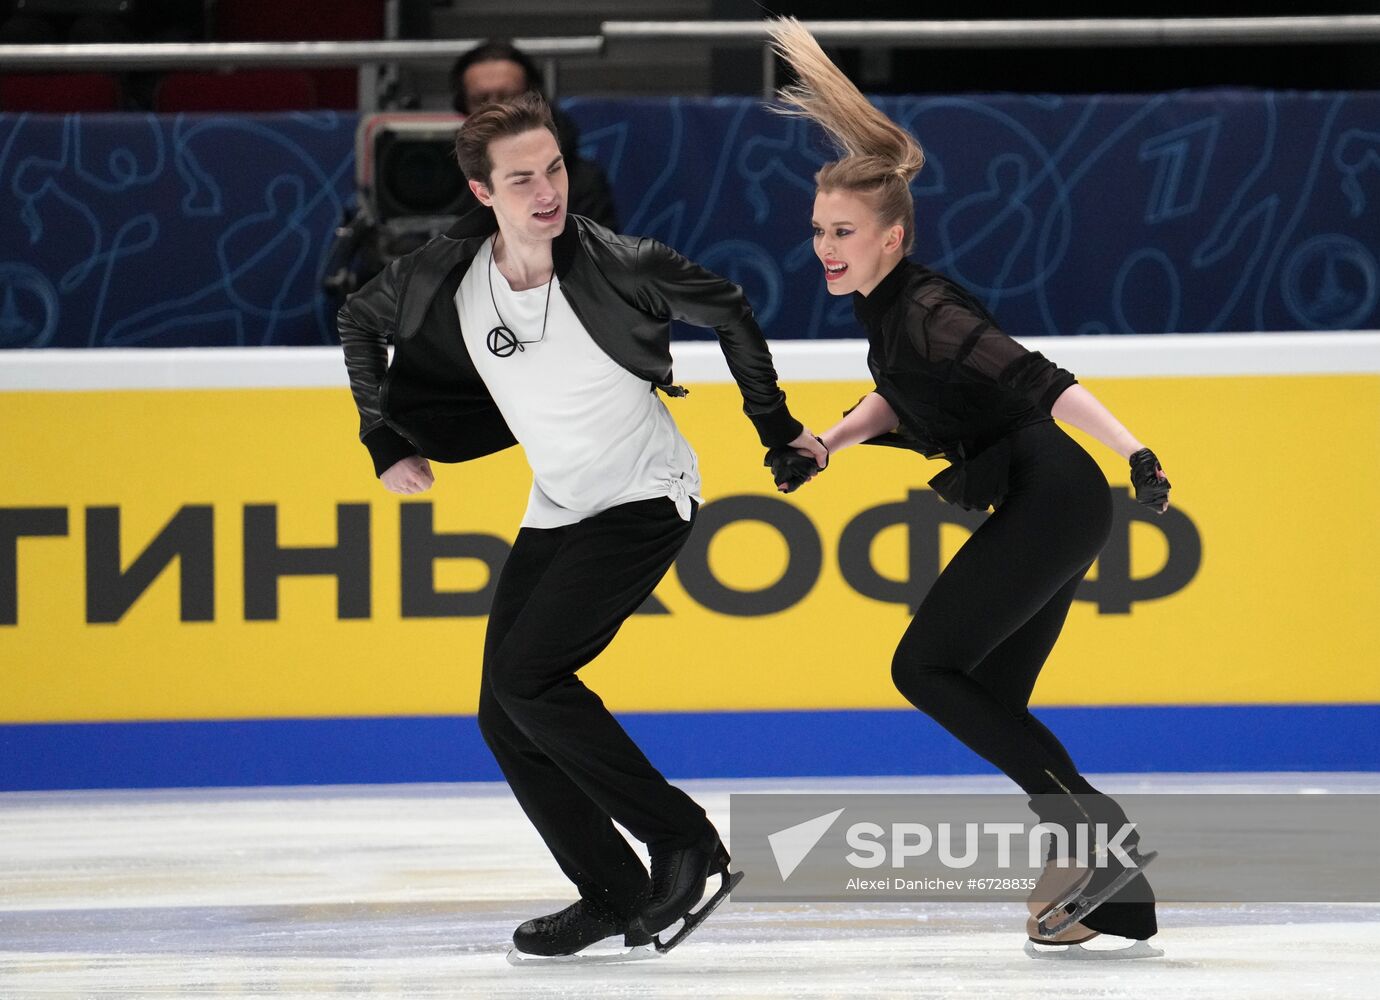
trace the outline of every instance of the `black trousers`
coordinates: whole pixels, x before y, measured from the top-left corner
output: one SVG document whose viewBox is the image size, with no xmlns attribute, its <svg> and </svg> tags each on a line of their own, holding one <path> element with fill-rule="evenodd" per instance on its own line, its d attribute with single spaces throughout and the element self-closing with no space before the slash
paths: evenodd
<svg viewBox="0 0 1380 1000">
<path fill-rule="evenodd" d="M 522 528 L 499 578 L 486 635 L 478 716 L 479 727 L 523 809 L 581 896 L 625 917 L 639 909 L 650 887 L 646 867 L 612 823 L 616 821 L 655 852 L 686 846 L 703 836 L 709 824 L 703 809 L 664 779 L 577 673 L 608 646 L 625 620 L 647 599 L 673 562 L 692 529 L 667 498 L 627 503 L 570 526 L 551 529 Z M 646 670 L 658 670 L 656 649 L 646 650 Z"/>
<path fill-rule="evenodd" d="M 1051 421 L 1020 429 L 1011 435 L 1012 461 L 1010 490 L 1006 498 L 953 557 L 923 600 L 893 659 L 893 680 L 903 695 L 1031 794 L 1091 791 L 1057 738 L 1030 713 L 1028 705 L 1036 679 L 1058 637 L 1077 587 L 1110 535 L 1111 503 L 1108 483 L 1093 459 Z"/>
<path fill-rule="evenodd" d="M 1028 709 L 1035 682 L 1061 631 L 1078 586 L 1110 535 L 1111 501 L 1108 483 L 1091 456 L 1051 421 L 1013 432 L 1011 481 L 1008 496 L 953 557 L 919 607 L 893 658 L 894 684 L 906 698 L 1037 799 L 1032 803 L 1043 819 L 1059 823 L 1065 816 L 1042 814 L 1072 793 L 1090 814 L 1114 824 L 1126 821 L 1119 807 L 1085 780 L 1059 740 Z M 1090 928 L 1133 937 L 1147 937 L 1155 932 L 1153 895 L 1142 878 L 1084 921 Z"/>
</svg>

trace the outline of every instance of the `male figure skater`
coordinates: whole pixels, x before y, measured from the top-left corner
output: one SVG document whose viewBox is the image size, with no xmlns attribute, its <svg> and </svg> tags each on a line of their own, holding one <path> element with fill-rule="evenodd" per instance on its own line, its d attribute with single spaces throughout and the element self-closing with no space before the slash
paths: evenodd
<svg viewBox="0 0 1380 1000">
<path fill-rule="evenodd" d="M 696 456 L 655 391 L 685 395 L 672 381 L 669 320 L 714 327 L 761 443 L 823 453 L 823 446 L 790 415 L 764 338 L 740 289 L 653 240 L 616 234 L 566 210 L 567 175 L 548 107 L 531 93 L 477 110 L 457 133 L 457 156 L 474 195 L 492 214 L 487 234 L 459 240 L 441 237 L 391 264 L 341 308 L 338 323 L 365 444 L 385 488 L 404 495 L 425 491 L 434 483 L 429 459 L 465 462 L 521 442 L 534 472 L 526 515 L 496 589 L 484 650 L 478 722 L 517 799 L 580 894 L 571 907 L 521 924 L 513 935 L 517 955 L 571 955 L 613 934 L 638 947 L 685 916 L 687 924 L 661 950 L 675 946 L 731 888 L 727 852 L 701 807 L 663 778 L 576 673 L 603 650 L 661 580 L 692 529 L 700 487 Z M 651 879 L 613 820 L 648 845 Z M 690 914 L 712 873 L 724 881 L 711 903 Z M 660 669 L 650 649 L 648 669 Z"/>
</svg>

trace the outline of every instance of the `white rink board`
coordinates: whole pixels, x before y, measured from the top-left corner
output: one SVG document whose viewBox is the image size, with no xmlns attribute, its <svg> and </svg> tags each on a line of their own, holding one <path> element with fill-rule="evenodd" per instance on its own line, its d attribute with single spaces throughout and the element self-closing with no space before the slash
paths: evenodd
<svg viewBox="0 0 1380 1000">
<path fill-rule="evenodd" d="M 1139 377 L 1342 374 L 1380 374 L 1380 331 L 1246 334 L 1185 334 L 1020 338 L 1022 343 L 1082 377 Z M 0 391 L 344 387 L 348 385 L 342 352 L 337 348 L 229 348 L 36 350 L 0 352 Z M 780 379 L 788 387 L 792 381 L 868 380 L 865 339 L 773 342 L 771 348 Z M 711 341 L 684 341 L 673 344 L 676 380 L 687 384 L 728 382 L 730 378 L 720 347 Z"/>
</svg>

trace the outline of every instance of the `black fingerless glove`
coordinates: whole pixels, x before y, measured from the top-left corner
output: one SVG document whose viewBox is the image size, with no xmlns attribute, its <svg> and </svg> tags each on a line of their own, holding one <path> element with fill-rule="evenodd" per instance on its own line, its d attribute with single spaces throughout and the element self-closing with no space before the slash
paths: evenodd
<svg viewBox="0 0 1380 1000">
<path fill-rule="evenodd" d="M 1158 510 L 1166 504 L 1171 486 L 1154 453 L 1147 447 L 1129 456 L 1131 482 L 1138 503 Z"/>
<path fill-rule="evenodd" d="M 794 448 L 786 446 L 770 449 L 766 454 L 763 464 L 771 469 L 774 482 L 779 486 L 785 486 L 785 492 L 790 493 L 801 487 L 822 469 L 813 457 L 799 454 Z M 823 441 L 817 438 L 823 446 Z"/>
</svg>

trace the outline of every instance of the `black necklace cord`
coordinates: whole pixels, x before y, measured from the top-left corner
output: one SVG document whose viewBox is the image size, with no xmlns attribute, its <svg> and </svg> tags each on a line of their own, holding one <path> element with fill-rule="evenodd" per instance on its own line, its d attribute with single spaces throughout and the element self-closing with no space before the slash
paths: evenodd
<svg viewBox="0 0 1380 1000">
<path fill-rule="evenodd" d="M 554 278 L 554 267 L 546 285 L 546 293 L 541 334 L 536 340 L 523 341 L 517 337 L 503 319 L 498 308 L 493 287 L 492 273 L 495 265 L 493 250 L 491 247 L 488 271 L 488 281 L 494 313 L 499 317 L 499 325 L 491 329 L 487 336 L 487 347 L 496 357 L 505 358 L 517 352 L 525 352 L 525 344 L 539 343 L 544 340 L 549 312 L 551 289 Z"/>
</svg>

